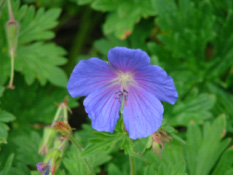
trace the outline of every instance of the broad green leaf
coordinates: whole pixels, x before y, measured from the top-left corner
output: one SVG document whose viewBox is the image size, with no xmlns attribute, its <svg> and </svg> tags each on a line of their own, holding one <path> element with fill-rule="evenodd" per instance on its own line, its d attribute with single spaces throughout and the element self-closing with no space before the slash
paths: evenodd
<svg viewBox="0 0 233 175">
<path fill-rule="evenodd" d="M 165 164 L 163 163 L 159 165 L 158 170 L 158 174 L 161 175 L 187 175 L 185 172 L 186 168 L 186 165 L 184 161 L 183 162 L 181 161 L 177 162 L 173 162 L 175 163 L 170 162 L 169 164 Z"/>
<path fill-rule="evenodd" d="M 154 0 L 153 3 L 154 8 L 158 15 L 158 19 L 157 17 L 156 20 L 161 31 L 158 37 L 168 52 L 169 50 L 175 58 L 184 58 L 190 60 L 190 64 L 194 67 L 193 63 L 198 64 L 196 58 L 199 60 L 204 60 L 204 52 L 207 43 L 213 39 L 216 35 L 213 29 L 215 18 L 211 11 L 209 6 L 203 1 L 198 4 L 200 6 L 196 6 L 191 0 L 181 0 L 177 2 L 177 4 L 175 0 Z"/>
<path fill-rule="evenodd" d="M 65 50 L 58 46 L 53 43 L 45 43 L 44 40 L 52 39 L 56 35 L 50 30 L 57 25 L 57 19 L 61 13 L 61 9 L 50 9 L 46 11 L 42 8 L 40 8 L 36 11 L 34 6 L 26 6 L 26 5 L 19 7 L 19 1 L 12 1 L 13 10 L 16 20 L 20 26 L 18 42 L 18 48 L 16 53 L 15 62 L 15 70 L 21 73 L 25 76 L 25 81 L 30 85 L 35 81 L 33 80 L 38 79 L 41 85 L 45 85 L 47 81 L 51 82 L 53 84 L 58 86 L 65 87 L 67 82 L 67 78 L 66 75 L 62 69 L 58 67 L 65 64 L 67 60 L 63 57 L 66 53 Z M 1 65 L 0 67 L 3 72 L 0 84 L 4 84 L 9 76 L 10 64 L 10 59 L 8 55 L 7 42 L 3 34 L 4 39 L 0 43 L 0 47 L 3 48 L 0 52 L 0 56 Z M 2 18 L 0 18 L 1 24 L 5 24 L 9 19 L 8 15 L 7 6 L 4 6 L 2 16 Z M 0 25 L 0 33 L 5 34 L 5 29 L 4 25 Z"/>
<path fill-rule="evenodd" d="M 0 85 L 0 98 L 3 94 L 5 89 L 4 87 Z M 0 82 L 0 84 L 1 84 L 1 83 Z"/>
<path fill-rule="evenodd" d="M 81 158 L 80 154 L 77 150 L 77 148 L 73 145 L 72 145 L 69 150 L 66 154 L 66 155 L 63 160 L 63 163 L 66 168 L 70 174 L 89 174 L 89 172 L 84 162 L 82 161 L 85 159 Z"/>
<path fill-rule="evenodd" d="M 109 175 L 120 175 L 118 174 L 124 175 L 124 173 L 122 173 L 122 172 L 117 165 L 116 165 L 112 163 L 111 162 L 108 166 L 108 170 L 107 168 Z"/>
<path fill-rule="evenodd" d="M 112 35 L 107 35 L 106 38 L 101 39 L 94 42 L 94 47 L 102 54 L 106 56 L 109 50 L 114 47 L 119 46 L 125 46 L 126 48 L 127 44 L 127 43 L 124 39 L 123 41 L 116 38 Z"/>
<path fill-rule="evenodd" d="M 144 168 L 144 171 L 143 175 L 153 175 L 151 174 L 155 175 L 159 175 L 157 172 L 157 170 L 156 172 L 154 166 L 147 166 Z"/>
<path fill-rule="evenodd" d="M 0 122 L 6 122 L 4 123 L 10 122 L 16 119 L 15 118 L 11 113 L 10 113 L 6 111 L 0 109 Z"/>
<path fill-rule="evenodd" d="M 189 129 L 187 135 L 188 143 L 187 141 L 186 152 L 187 160 L 189 170 L 191 175 L 198 175 L 200 174 L 204 175 L 208 175 L 209 173 L 216 163 L 220 156 L 227 147 L 230 142 L 229 138 L 222 141 L 223 135 L 225 132 L 226 125 L 226 121 L 225 116 L 221 116 L 216 119 L 215 120 L 212 125 L 210 123 L 206 123 L 203 128 L 203 133 L 201 136 L 200 130 L 196 124 L 193 124 L 189 125 Z"/>
<path fill-rule="evenodd" d="M 195 174 L 197 162 L 196 156 L 197 157 L 199 149 L 200 149 L 202 142 L 202 134 L 200 129 L 197 124 L 193 121 L 189 123 L 187 134 L 187 141 L 186 150 L 185 148 L 186 154 L 187 164 L 190 174 Z"/>
<path fill-rule="evenodd" d="M 77 4 L 80 5 L 85 5 L 90 3 L 94 0 L 76 0 Z"/>
<path fill-rule="evenodd" d="M 183 101 L 176 104 L 173 109 L 172 114 L 173 115 L 169 121 L 170 124 L 175 125 L 188 125 L 188 123 L 192 120 L 197 123 L 203 123 L 203 121 L 208 119 L 212 117 L 210 110 L 214 105 L 215 101 L 215 97 L 214 95 L 206 94 L 202 94 L 198 95 L 194 95 Z"/>
<path fill-rule="evenodd" d="M 91 5 L 92 8 L 96 10 L 103 11 L 103 12 L 116 10 L 118 8 L 120 1 L 112 0 L 95 0 Z"/>
<path fill-rule="evenodd" d="M 23 135 L 19 135 L 14 138 L 14 142 L 16 145 L 16 151 L 15 160 L 16 158 L 17 162 L 24 163 L 25 165 L 29 165 L 33 167 L 35 167 L 37 163 L 42 161 L 42 157 L 38 154 L 38 151 L 40 143 L 41 138 L 39 134 L 37 132 L 33 131 L 31 133 L 27 135 L 28 134 Z"/>
<path fill-rule="evenodd" d="M 233 168 L 229 169 L 231 170 L 225 171 L 227 172 L 223 175 L 232 175 L 233 173 Z"/>
<path fill-rule="evenodd" d="M 0 175 L 7 175 L 9 170 L 11 167 L 13 162 L 14 156 L 14 154 L 11 154 L 8 158 L 6 162 L 5 161 L 4 166 L 3 169 L 0 171 Z"/>
<path fill-rule="evenodd" d="M 45 11 L 44 7 L 37 10 L 39 11 L 36 11 L 34 6 L 27 6 L 25 5 L 16 10 L 14 11 L 16 18 L 20 24 L 19 45 L 27 43 L 38 40 L 45 40 L 50 39 L 54 37 L 54 32 L 50 30 L 55 27 L 58 24 L 57 19 L 61 13 L 61 9 L 56 9 L 56 8 Z"/>
<path fill-rule="evenodd" d="M 6 144 L 7 143 L 7 139 L 9 127 L 5 124 L 1 122 L 0 123 L 0 144 L 5 143 Z"/>
<path fill-rule="evenodd" d="M 83 158 L 80 153 L 74 145 L 72 145 L 69 149 L 64 158 L 63 162 L 66 168 L 70 173 L 71 174 L 89 174 L 89 172 L 87 168 L 85 162 L 84 164 L 84 159 L 86 159 L 89 163 L 91 167 L 99 172 L 99 168 L 98 167 L 107 162 L 112 158 L 105 152 L 98 152 L 87 158 Z"/>
<path fill-rule="evenodd" d="M 139 157 L 139 153 L 136 153 L 134 150 L 133 140 L 131 140 L 128 136 L 127 134 L 125 137 L 124 135 L 124 138 L 122 142 L 121 149 L 123 149 L 126 155 L 129 155 L 135 157 Z"/>
<path fill-rule="evenodd" d="M 93 132 L 93 133 L 95 136 L 96 137 L 91 139 L 90 138 L 89 143 L 82 153 L 81 156 L 83 157 L 87 157 L 92 155 L 97 152 L 101 150 L 102 151 L 107 151 L 113 147 L 122 137 L 120 134 L 112 134 L 101 132 Z"/>
<path fill-rule="evenodd" d="M 232 147 L 230 148 L 226 151 L 225 151 L 220 160 L 217 166 L 212 174 L 213 175 L 219 175 L 226 174 L 228 170 L 232 169 L 233 161 L 232 156 L 233 158 L 233 151 Z"/>
<path fill-rule="evenodd" d="M 233 106 L 233 97 L 232 93 L 230 93 L 225 90 L 216 84 L 212 83 L 208 83 L 210 84 L 207 84 L 207 87 L 210 92 L 215 93 L 218 101 L 218 104 L 215 105 L 215 109 L 218 113 L 222 113 L 226 114 L 227 120 L 227 130 L 231 132 L 233 132 L 233 116 L 232 112 Z"/>
<path fill-rule="evenodd" d="M 33 44 L 19 48 L 18 54 L 16 59 L 15 60 L 15 69 L 18 71 L 23 73 L 25 77 L 25 81 L 30 85 L 35 81 L 33 80 L 38 79 L 41 84 L 45 85 L 47 80 L 54 84 L 58 86 L 65 87 L 67 83 L 67 78 L 64 72 L 64 71 L 56 66 L 63 65 L 66 61 L 63 56 L 66 52 L 61 48 L 52 43 L 46 44 L 45 44 L 41 42 L 38 42 Z M 27 53 L 26 55 L 24 54 Z"/>
<path fill-rule="evenodd" d="M 117 38 L 124 39 L 128 37 L 132 32 L 134 28 L 134 25 L 142 19 L 140 18 L 145 18 L 149 16 L 153 16 L 156 14 L 154 9 L 150 0 L 136 1 L 132 0 L 126 1 L 120 0 L 115 6 L 105 6 L 101 5 L 100 9 L 108 10 L 112 11 L 108 16 L 103 26 L 104 33 L 107 35 L 113 33 L 114 33 Z"/>
</svg>

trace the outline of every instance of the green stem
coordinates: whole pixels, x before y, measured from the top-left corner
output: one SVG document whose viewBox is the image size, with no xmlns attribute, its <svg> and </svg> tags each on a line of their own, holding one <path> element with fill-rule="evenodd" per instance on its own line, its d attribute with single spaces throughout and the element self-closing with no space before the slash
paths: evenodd
<svg viewBox="0 0 233 175">
<path fill-rule="evenodd" d="M 53 125 L 54 122 L 57 121 L 57 120 L 60 115 L 60 113 L 63 107 L 61 107 L 60 104 L 56 112 L 52 125 Z"/>
<path fill-rule="evenodd" d="M 135 166 L 136 168 L 135 163 L 135 158 L 131 156 L 129 156 L 130 170 L 130 175 L 136 175 L 136 169 Z"/>
<path fill-rule="evenodd" d="M 8 2 L 8 9 L 10 20 L 11 22 L 15 21 L 14 18 L 13 11 L 12 13 L 12 8 L 10 0 L 6 1 Z"/>
<path fill-rule="evenodd" d="M 71 142 L 73 143 L 80 153 L 82 152 L 82 148 L 80 144 L 76 141 L 72 135 L 70 137 Z M 88 170 L 90 175 L 95 175 L 95 174 L 88 161 L 86 161 L 88 160 L 84 158 L 83 160 L 85 165 L 86 165 L 86 166 Z"/>
<path fill-rule="evenodd" d="M 130 175 L 136 175 L 135 162 L 135 158 L 129 155 L 129 159 L 130 169 Z M 123 96 L 121 105 L 120 114 L 121 118 L 123 119 L 123 115 L 124 103 L 125 97 Z"/>
<path fill-rule="evenodd" d="M 65 122 L 68 122 L 68 113 L 67 115 L 68 111 L 67 113 L 67 107 L 66 105 L 63 109 Z"/>
<path fill-rule="evenodd" d="M 8 88 L 13 89 L 14 89 L 13 83 L 14 77 L 14 55 L 11 51 L 10 55 L 11 57 L 11 72 L 10 81 L 8 87 Z"/>
</svg>

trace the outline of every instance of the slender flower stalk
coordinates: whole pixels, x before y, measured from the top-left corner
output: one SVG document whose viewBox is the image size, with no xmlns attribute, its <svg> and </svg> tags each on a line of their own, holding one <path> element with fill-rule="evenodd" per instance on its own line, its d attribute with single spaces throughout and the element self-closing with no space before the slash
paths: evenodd
<svg viewBox="0 0 233 175">
<path fill-rule="evenodd" d="M 7 88 L 12 89 L 14 89 L 15 88 L 13 84 L 14 78 L 14 54 L 10 53 L 11 61 L 11 74 L 9 84 L 7 87 Z"/>
<path fill-rule="evenodd" d="M 82 147 L 75 139 L 72 134 L 72 130 L 68 123 L 68 111 L 70 110 L 67 105 L 67 99 L 65 99 L 63 103 L 59 104 L 58 103 L 58 108 L 55 115 L 52 125 L 55 128 L 61 133 L 69 140 L 70 140 L 77 149 L 80 154 L 82 151 Z M 88 170 L 90 175 L 94 175 L 95 174 L 87 159 L 85 158 L 84 157 L 83 161 L 85 165 Z M 60 117 L 59 119 L 60 116 L 63 121 L 59 121 Z M 61 147 L 65 144 L 63 142 L 63 144 L 59 146 Z"/>
<path fill-rule="evenodd" d="M 135 162 L 135 158 L 131 156 L 129 156 L 130 170 L 130 175 L 136 175 L 136 167 L 135 164 L 136 166 Z"/>
<path fill-rule="evenodd" d="M 6 28 L 6 32 L 8 41 L 9 53 L 11 60 L 11 72 L 10 79 L 9 83 L 8 88 L 13 89 L 14 89 L 13 80 L 14 82 L 14 60 L 16 52 L 17 44 L 18 40 L 19 24 L 15 20 L 12 9 L 11 2 L 10 0 L 7 0 L 8 4 L 9 20 L 7 23 Z"/>
<path fill-rule="evenodd" d="M 8 10 L 10 18 L 10 22 L 15 22 L 15 21 L 12 9 L 11 2 L 10 0 L 7 0 L 8 4 Z"/>
</svg>

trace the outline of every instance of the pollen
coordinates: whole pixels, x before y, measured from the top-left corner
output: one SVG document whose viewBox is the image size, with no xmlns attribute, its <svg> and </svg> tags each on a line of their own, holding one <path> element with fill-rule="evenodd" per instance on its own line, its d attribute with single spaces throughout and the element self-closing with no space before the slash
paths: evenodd
<svg viewBox="0 0 233 175">
<path fill-rule="evenodd" d="M 120 73 L 118 79 L 120 82 L 123 88 L 126 88 L 128 84 L 129 85 L 133 80 L 132 75 L 129 73 Z"/>
</svg>

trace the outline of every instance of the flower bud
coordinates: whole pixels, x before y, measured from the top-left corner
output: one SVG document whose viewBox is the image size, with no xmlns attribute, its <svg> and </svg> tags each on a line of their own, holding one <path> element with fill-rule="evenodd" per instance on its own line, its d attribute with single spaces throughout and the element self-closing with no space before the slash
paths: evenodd
<svg viewBox="0 0 233 175">
<path fill-rule="evenodd" d="M 56 130 L 65 135 L 70 135 L 72 132 L 72 130 L 69 124 L 67 123 L 66 123 L 59 121 L 55 121 L 53 125 L 54 128 L 56 128 Z"/>
<path fill-rule="evenodd" d="M 161 157 L 161 152 L 164 148 L 163 142 L 169 142 L 170 139 L 173 139 L 169 136 L 168 136 L 166 132 L 161 129 L 162 130 L 160 130 L 156 132 L 151 135 L 152 137 L 152 146 L 153 152 L 157 154 Z"/>
<path fill-rule="evenodd" d="M 37 170 L 40 172 L 44 172 L 47 168 L 48 170 L 48 165 L 47 164 L 43 162 L 40 162 L 36 164 L 37 168 Z"/>
<path fill-rule="evenodd" d="M 51 127 L 46 127 L 44 130 L 43 138 L 40 145 L 39 152 L 40 154 L 44 154 L 49 152 L 48 151 L 53 145 L 56 135 L 57 132 L 55 128 Z"/>
<path fill-rule="evenodd" d="M 69 138 L 63 135 L 59 137 L 55 140 L 54 144 L 54 148 L 58 148 L 62 153 L 63 155 L 63 152 L 66 146 L 67 146 L 67 141 L 68 143 Z"/>
<path fill-rule="evenodd" d="M 58 167 L 59 167 L 61 162 L 62 153 L 59 149 L 55 149 L 51 151 L 46 155 L 46 156 L 44 160 L 45 162 L 49 162 L 50 170 L 50 171 L 53 175 L 54 173 Z"/>
<path fill-rule="evenodd" d="M 14 19 L 13 21 L 11 20 L 7 22 L 6 27 L 6 31 L 8 42 L 9 52 L 11 56 L 12 54 L 15 55 L 17 47 L 18 40 L 19 26 L 18 21 L 17 23 Z"/>
</svg>

